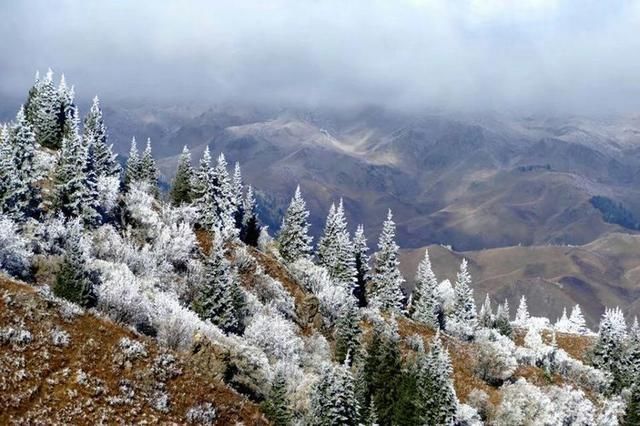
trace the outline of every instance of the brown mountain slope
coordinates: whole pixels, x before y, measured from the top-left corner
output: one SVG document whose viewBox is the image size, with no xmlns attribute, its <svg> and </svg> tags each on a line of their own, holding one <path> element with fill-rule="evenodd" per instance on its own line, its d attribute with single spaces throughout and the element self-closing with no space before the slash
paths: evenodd
<svg viewBox="0 0 640 426">
<path fill-rule="evenodd" d="M 214 423 L 222 425 L 243 422 L 247 424 L 268 424 L 257 406 L 219 381 L 210 381 L 206 373 L 193 368 L 184 355 L 159 348 L 152 339 L 139 336 L 133 332 L 90 314 L 73 314 L 71 309 L 39 295 L 34 287 L 0 278 L 0 420 L 0 424 L 46 423 L 89 424 L 103 421 L 127 424 L 154 423 L 184 423 L 191 419 L 194 424 L 203 424 L 205 417 L 194 416 L 198 411 L 211 414 L 210 407 L 215 409 Z"/>
<path fill-rule="evenodd" d="M 430 246 L 429 250 L 434 270 L 440 280 L 447 278 L 453 282 L 461 259 L 465 257 L 469 260 L 476 300 L 480 304 L 488 292 L 494 300 L 508 299 L 514 314 L 520 295 L 526 295 L 531 315 L 547 316 L 553 320 L 561 315 L 563 307 L 569 308 L 576 303 L 580 304 L 590 326 L 595 328 L 605 307 L 621 306 L 630 316 L 640 314 L 640 236 L 614 233 L 582 246 L 553 246 L 511 247 L 462 252 L 453 252 L 440 246 Z M 418 263 L 424 255 L 424 249 L 404 251 L 401 258 L 401 267 L 406 278 L 412 281 Z"/>
</svg>

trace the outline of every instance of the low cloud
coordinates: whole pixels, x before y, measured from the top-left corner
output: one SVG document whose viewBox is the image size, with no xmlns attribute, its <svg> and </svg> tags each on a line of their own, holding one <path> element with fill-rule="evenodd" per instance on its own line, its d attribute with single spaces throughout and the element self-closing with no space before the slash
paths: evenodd
<svg viewBox="0 0 640 426">
<path fill-rule="evenodd" d="M 367 1 L 178 1 L 2 1 L 0 36 L 0 91 L 8 95 L 24 95 L 36 70 L 50 66 L 76 84 L 79 95 L 87 98 L 96 93 L 115 100 L 134 98 L 163 102 L 234 102 L 303 107 L 378 104 L 399 108 L 426 108 L 581 113 L 638 112 L 640 102 L 640 1 L 481 0 Z"/>
</svg>

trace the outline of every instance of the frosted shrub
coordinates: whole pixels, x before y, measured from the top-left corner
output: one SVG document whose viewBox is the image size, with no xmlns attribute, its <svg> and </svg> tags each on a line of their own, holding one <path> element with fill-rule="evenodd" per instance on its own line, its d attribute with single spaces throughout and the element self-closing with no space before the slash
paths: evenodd
<svg viewBox="0 0 640 426">
<path fill-rule="evenodd" d="M 154 296 L 153 305 L 154 307 L 153 312 L 152 323 L 157 332 L 157 338 L 163 344 L 174 349 L 189 347 L 196 333 L 205 327 L 205 323 L 192 311 L 180 305 L 174 297 L 163 293 L 159 293 Z M 215 327 L 209 323 L 207 327 Z"/>
<path fill-rule="evenodd" d="M 155 255 L 172 264 L 175 269 L 184 269 L 190 258 L 196 253 L 197 247 L 197 242 L 196 237 L 190 225 L 186 223 L 175 224 L 175 223 L 161 228 L 152 246 L 152 250 Z"/>
<path fill-rule="evenodd" d="M 55 328 L 50 331 L 50 336 L 52 344 L 55 346 L 65 347 L 69 345 L 70 341 L 70 337 L 69 333 L 59 328 Z"/>
<path fill-rule="evenodd" d="M 18 277 L 25 277 L 29 275 L 31 251 L 28 247 L 28 242 L 18 234 L 18 229 L 15 223 L 5 216 L 0 215 L 0 271 L 4 271 L 10 275 Z"/>
<path fill-rule="evenodd" d="M 143 344 L 135 340 L 130 339 L 126 337 L 124 337 L 119 340 L 118 346 L 124 356 L 126 360 L 135 360 L 141 358 L 147 357 L 147 352 Z"/>
<path fill-rule="evenodd" d="M 114 321 L 135 326 L 146 324 L 150 323 L 151 306 L 141 290 L 139 282 L 126 265 L 100 261 L 94 262 L 102 273 L 102 284 L 97 288 L 98 294 L 98 309 L 105 313 Z"/>
<path fill-rule="evenodd" d="M 515 344 L 508 338 L 500 334 L 494 330 L 483 329 L 477 333 L 477 356 L 476 373 L 484 380 L 493 384 L 498 384 L 512 376 L 517 367 L 517 361 L 514 355 L 516 348 Z"/>
<path fill-rule="evenodd" d="M 557 424 L 553 421 L 554 407 L 550 399 L 540 389 L 521 378 L 513 384 L 509 384 L 502 387 L 503 394 L 502 403 L 497 407 L 495 422 L 496 426 L 505 426 L 531 424 Z"/>
<path fill-rule="evenodd" d="M 233 266 L 235 266 L 240 273 L 248 273 L 256 267 L 256 261 L 244 245 L 239 245 L 241 246 L 236 247 L 233 254 Z"/>
<path fill-rule="evenodd" d="M 582 390 L 572 388 L 571 386 L 565 386 L 561 387 L 553 386 L 548 389 L 547 393 L 555 406 L 554 414 L 555 418 L 555 424 L 578 426 L 589 426 L 595 424 L 595 415 L 596 411 L 594 405 L 586 396 Z"/>
<path fill-rule="evenodd" d="M 294 300 L 290 293 L 286 291 L 280 282 L 263 273 L 261 268 L 259 267 L 253 277 L 254 281 L 253 282 L 252 291 L 262 304 L 270 304 L 276 308 L 283 315 L 288 318 L 295 318 L 295 305 Z"/>
<path fill-rule="evenodd" d="M 25 328 L 9 326 L 9 327 L 0 328 L 0 344 L 4 344 L 25 345 L 29 344 L 33 339 L 31 332 Z"/>
<path fill-rule="evenodd" d="M 33 243 L 39 253 L 43 253 L 55 255 L 59 255 L 63 254 L 67 233 L 66 221 L 62 215 L 47 218 L 42 222 L 38 223 L 35 233 L 35 237 Z"/>
<path fill-rule="evenodd" d="M 204 426 L 213 425 L 217 417 L 217 413 L 216 410 L 212 404 L 207 402 L 207 403 L 200 404 L 192 407 L 187 410 L 186 415 L 187 422 L 191 424 L 204 425 Z"/>
<path fill-rule="evenodd" d="M 157 203 L 154 197 L 149 192 L 149 188 L 148 184 L 142 183 L 134 183 L 125 195 L 125 202 L 126 210 L 130 219 L 135 226 L 144 232 L 146 238 L 154 238 L 161 222 L 157 207 Z"/>
<path fill-rule="evenodd" d="M 246 329 L 244 337 L 250 343 L 255 345 L 260 348 L 274 361 L 282 361 L 298 365 L 300 361 L 300 357 L 303 347 L 303 342 L 296 334 L 294 324 L 287 320 L 276 312 L 266 310 L 254 315 Z"/>
<path fill-rule="evenodd" d="M 119 176 L 110 176 L 100 175 L 97 180 L 98 203 L 108 214 L 116 207 L 119 194 L 120 180 Z"/>
<path fill-rule="evenodd" d="M 318 368 L 323 362 L 327 362 L 331 360 L 331 350 L 329 344 L 324 336 L 319 333 L 315 332 L 310 336 L 304 339 L 304 344 L 305 346 L 303 356 L 304 354 L 303 366 L 313 371 L 319 372 Z"/>
<path fill-rule="evenodd" d="M 479 414 L 476 409 L 466 404 L 459 404 L 456 415 L 456 424 L 464 425 L 469 426 L 479 426 L 484 425 Z"/>
</svg>

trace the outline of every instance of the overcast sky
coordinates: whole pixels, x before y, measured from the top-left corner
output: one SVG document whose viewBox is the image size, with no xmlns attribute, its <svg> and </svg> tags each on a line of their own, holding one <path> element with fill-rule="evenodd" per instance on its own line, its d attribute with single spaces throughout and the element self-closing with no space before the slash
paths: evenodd
<svg viewBox="0 0 640 426">
<path fill-rule="evenodd" d="M 97 93 L 112 99 L 132 97 L 157 101 L 253 102 L 279 105 L 316 106 L 375 104 L 409 108 L 583 112 L 640 112 L 640 0 L 627 1 L 611 0 L 469 0 L 257 1 L 118 0 L 104 1 L 0 0 L 0 92 L 10 95 L 24 95 L 37 69 L 64 72 L 82 98 Z"/>
</svg>

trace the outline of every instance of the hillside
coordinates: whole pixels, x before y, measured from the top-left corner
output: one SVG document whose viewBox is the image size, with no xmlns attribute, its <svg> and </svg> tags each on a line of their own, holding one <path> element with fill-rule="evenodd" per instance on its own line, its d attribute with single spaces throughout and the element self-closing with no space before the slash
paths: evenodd
<svg viewBox="0 0 640 426">
<path fill-rule="evenodd" d="M 582 307 L 589 325 L 595 329 L 606 306 L 619 306 L 631 317 L 639 314 L 640 290 L 638 286 L 638 268 L 640 264 L 640 236 L 612 233 L 587 244 L 578 246 L 521 246 L 461 252 L 451 251 L 441 246 L 429 246 L 429 252 L 433 260 L 434 270 L 439 278 L 454 281 L 459 264 L 463 257 L 468 259 L 473 276 L 477 303 L 481 303 L 487 292 L 495 300 L 501 301 L 506 298 L 512 306 L 516 306 L 521 295 L 526 295 L 532 315 L 547 316 L 554 321 L 561 316 L 563 308 L 569 308 L 577 303 Z M 417 265 L 424 255 L 424 248 L 405 251 L 401 257 L 401 267 L 407 279 L 412 283 Z"/>
<path fill-rule="evenodd" d="M 0 277 L 0 369 L 4 372 L 0 377 L 0 424 L 48 423 L 62 423 L 85 424 L 108 420 L 109 423 L 180 423 L 225 425 L 240 422 L 247 424 L 268 424 L 257 405 L 219 381 L 211 380 L 210 372 L 202 371 L 193 361 L 190 353 L 177 353 L 160 346 L 154 340 L 69 304 L 46 295 L 46 289 L 31 286 Z"/>
</svg>

